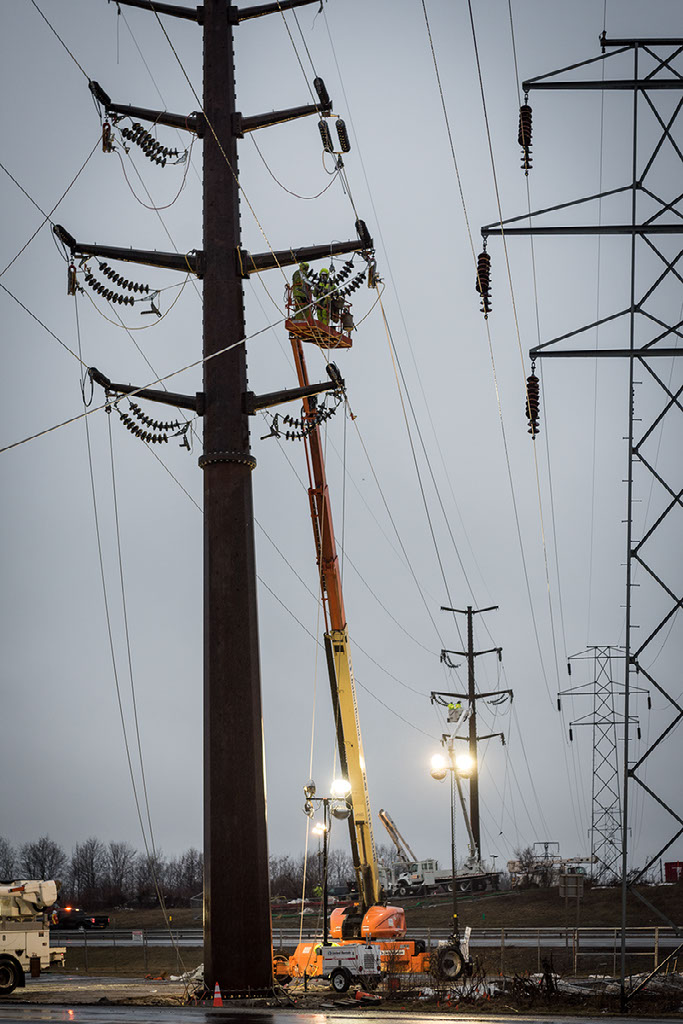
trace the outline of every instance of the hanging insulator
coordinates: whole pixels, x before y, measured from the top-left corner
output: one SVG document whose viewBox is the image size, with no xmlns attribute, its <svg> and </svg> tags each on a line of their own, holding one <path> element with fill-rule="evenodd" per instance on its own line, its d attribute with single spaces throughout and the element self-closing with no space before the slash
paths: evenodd
<svg viewBox="0 0 683 1024">
<path fill-rule="evenodd" d="M 318 122 L 318 126 L 324 150 L 329 153 L 333 153 L 334 151 L 331 135 L 327 121 L 321 118 Z"/>
<path fill-rule="evenodd" d="M 535 440 L 539 430 L 538 421 L 540 405 L 540 390 L 539 379 L 532 370 L 532 374 L 527 378 L 526 385 L 526 415 L 529 422 L 529 432 Z"/>
<path fill-rule="evenodd" d="M 569 740 L 572 741 L 573 741 L 573 732 L 571 728 L 569 730 Z"/>
<path fill-rule="evenodd" d="M 476 290 L 481 296 L 481 310 L 486 320 L 491 310 L 490 291 L 490 256 L 484 249 L 479 255 L 477 261 L 477 269 Z"/>
<path fill-rule="evenodd" d="M 639 725 L 637 728 L 637 739 L 640 740 L 641 738 L 641 730 Z"/>
<path fill-rule="evenodd" d="M 558 712 L 561 711 L 561 700 L 558 696 L 557 701 L 557 708 Z"/>
<path fill-rule="evenodd" d="M 336 122 L 336 129 L 341 151 L 344 153 L 350 152 L 351 147 L 345 123 L 341 118 L 338 118 Z"/>
<path fill-rule="evenodd" d="M 110 122 L 104 120 L 102 127 L 102 151 L 105 153 L 110 153 L 114 151 L 114 148 L 112 142 L 112 131 Z"/>
<path fill-rule="evenodd" d="M 532 108 L 526 103 L 520 107 L 519 117 L 518 142 L 522 149 L 522 160 L 521 167 L 527 176 L 532 167 L 531 150 L 532 128 Z"/>
<path fill-rule="evenodd" d="M 76 268 L 74 264 L 70 262 L 68 269 L 68 274 L 67 295 L 76 295 L 77 283 Z"/>
</svg>

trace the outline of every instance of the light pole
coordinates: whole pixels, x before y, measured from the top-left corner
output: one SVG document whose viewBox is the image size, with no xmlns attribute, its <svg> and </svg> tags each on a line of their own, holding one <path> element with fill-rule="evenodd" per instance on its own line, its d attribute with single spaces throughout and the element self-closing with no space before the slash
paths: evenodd
<svg viewBox="0 0 683 1024">
<path fill-rule="evenodd" d="M 348 799 L 351 787 L 349 781 L 342 779 L 332 781 L 330 797 L 315 797 L 316 787 L 314 781 L 310 780 L 303 788 L 305 797 L 304 812 L 308 817 L 312 817 L 315 812 L 315 804 L 323 807 L 323 821 L 315 824 L 312 830 L 318 837 L 322 836 L 323 846 L 322 888 L 323 894 L 323 946 L 328 945 L 328 862 L 329 836 L 332 816 L 340 820 L 348 819 L 351 811 Z"/>
<path fill-rule="evenodd" d="M 437 781 L 443 781 L 450 773 L 450 801 L 452 892 L 452 930 L 450 946 L 439 952 L 439 970 L 448 980 L 455 980 L 467 966 L 462 952 L 459 931 L 457 903 L 455 824 L 455 793 L 461 778 L 471 778 L 476 769 L 475 760 L 468 754 L 455 755 L 452 741 L 450 737 L 446 747 L 447 755 L 435 754 L 431 761 L 431 775 Z"/>
<path fill-rule="evenodd" d="M 322 836 L 322 873 L 321 877 L 322 883 L 323 907 L 323 946 L 328 945 L 328 839 L 330 826 L 329 811 L 330 798 L 321 798 L 320 802 L 323 808 L 323 821 L 317 823 L 313 828 L 313 834 L 318 835 L 320 844 L 320 836 Z M 319 874 L 320 872 L 320 845 L 319 847 Z"/>
</svg>

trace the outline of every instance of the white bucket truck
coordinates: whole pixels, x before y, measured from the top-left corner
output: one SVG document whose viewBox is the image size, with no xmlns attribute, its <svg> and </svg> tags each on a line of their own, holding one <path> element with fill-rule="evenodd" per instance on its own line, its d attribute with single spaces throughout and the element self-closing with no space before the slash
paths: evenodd
<svg viewBox="0 0 683 1024">
<path fill-rule="evenodd" d="M 54 881 L 28 880 L 17 880 L 0 884 L 0 996 L 9 995 L 16 987 L 25 987 L 25 972 L 29 970 L 34 977 L 44 968 L 48 968 L 53 964 L 64 965 L 65 947 L 50 948 L 50 930 L 51 916 L 49 909 L 56 902 L 60 884 Z"/>
</svg>

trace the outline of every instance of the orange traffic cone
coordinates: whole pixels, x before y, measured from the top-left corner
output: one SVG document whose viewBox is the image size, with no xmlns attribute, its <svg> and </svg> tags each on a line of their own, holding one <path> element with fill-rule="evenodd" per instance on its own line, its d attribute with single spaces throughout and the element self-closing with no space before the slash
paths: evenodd
<svg viewBox="0 0 683 1024">
<path fill-rule="evenodd" d="M 223 1007 L 223 1001 L 220 989 L 218 982 L 215 983 L 213 1002 L 213 1007 Z"/>
</svg>

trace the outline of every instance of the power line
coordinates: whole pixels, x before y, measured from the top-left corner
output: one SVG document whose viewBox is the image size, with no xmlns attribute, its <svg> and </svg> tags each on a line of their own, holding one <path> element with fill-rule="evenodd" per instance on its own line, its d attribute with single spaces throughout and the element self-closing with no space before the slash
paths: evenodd
<svg viewBox="0 0 683 1024">
<path fill-rule="evenodd" d="M 41 17 L 66 51 L 72 60 L 84 76 L 89 83 L 90 78 L 72 52 L 57 32 L 53 26 L 48 20 L 36 2 L 36 0 L 30 0 L 33 6 L 38 12 Z"/>
<path fill-rule="evenodd" d="M 80 176 L 101 142 L 99 136 L 95 144 L 76 174 L 60 197 L 48 213 L 45 213 L 39 205 L 4 165 L 0 161 L 0 167 L 43 216 L 43 220 L 19 251 L 0 273 L 0 278 L 4 275 L 28 247 L 47 222 L 53 223 L 51 217 Z"/>
</svg>

